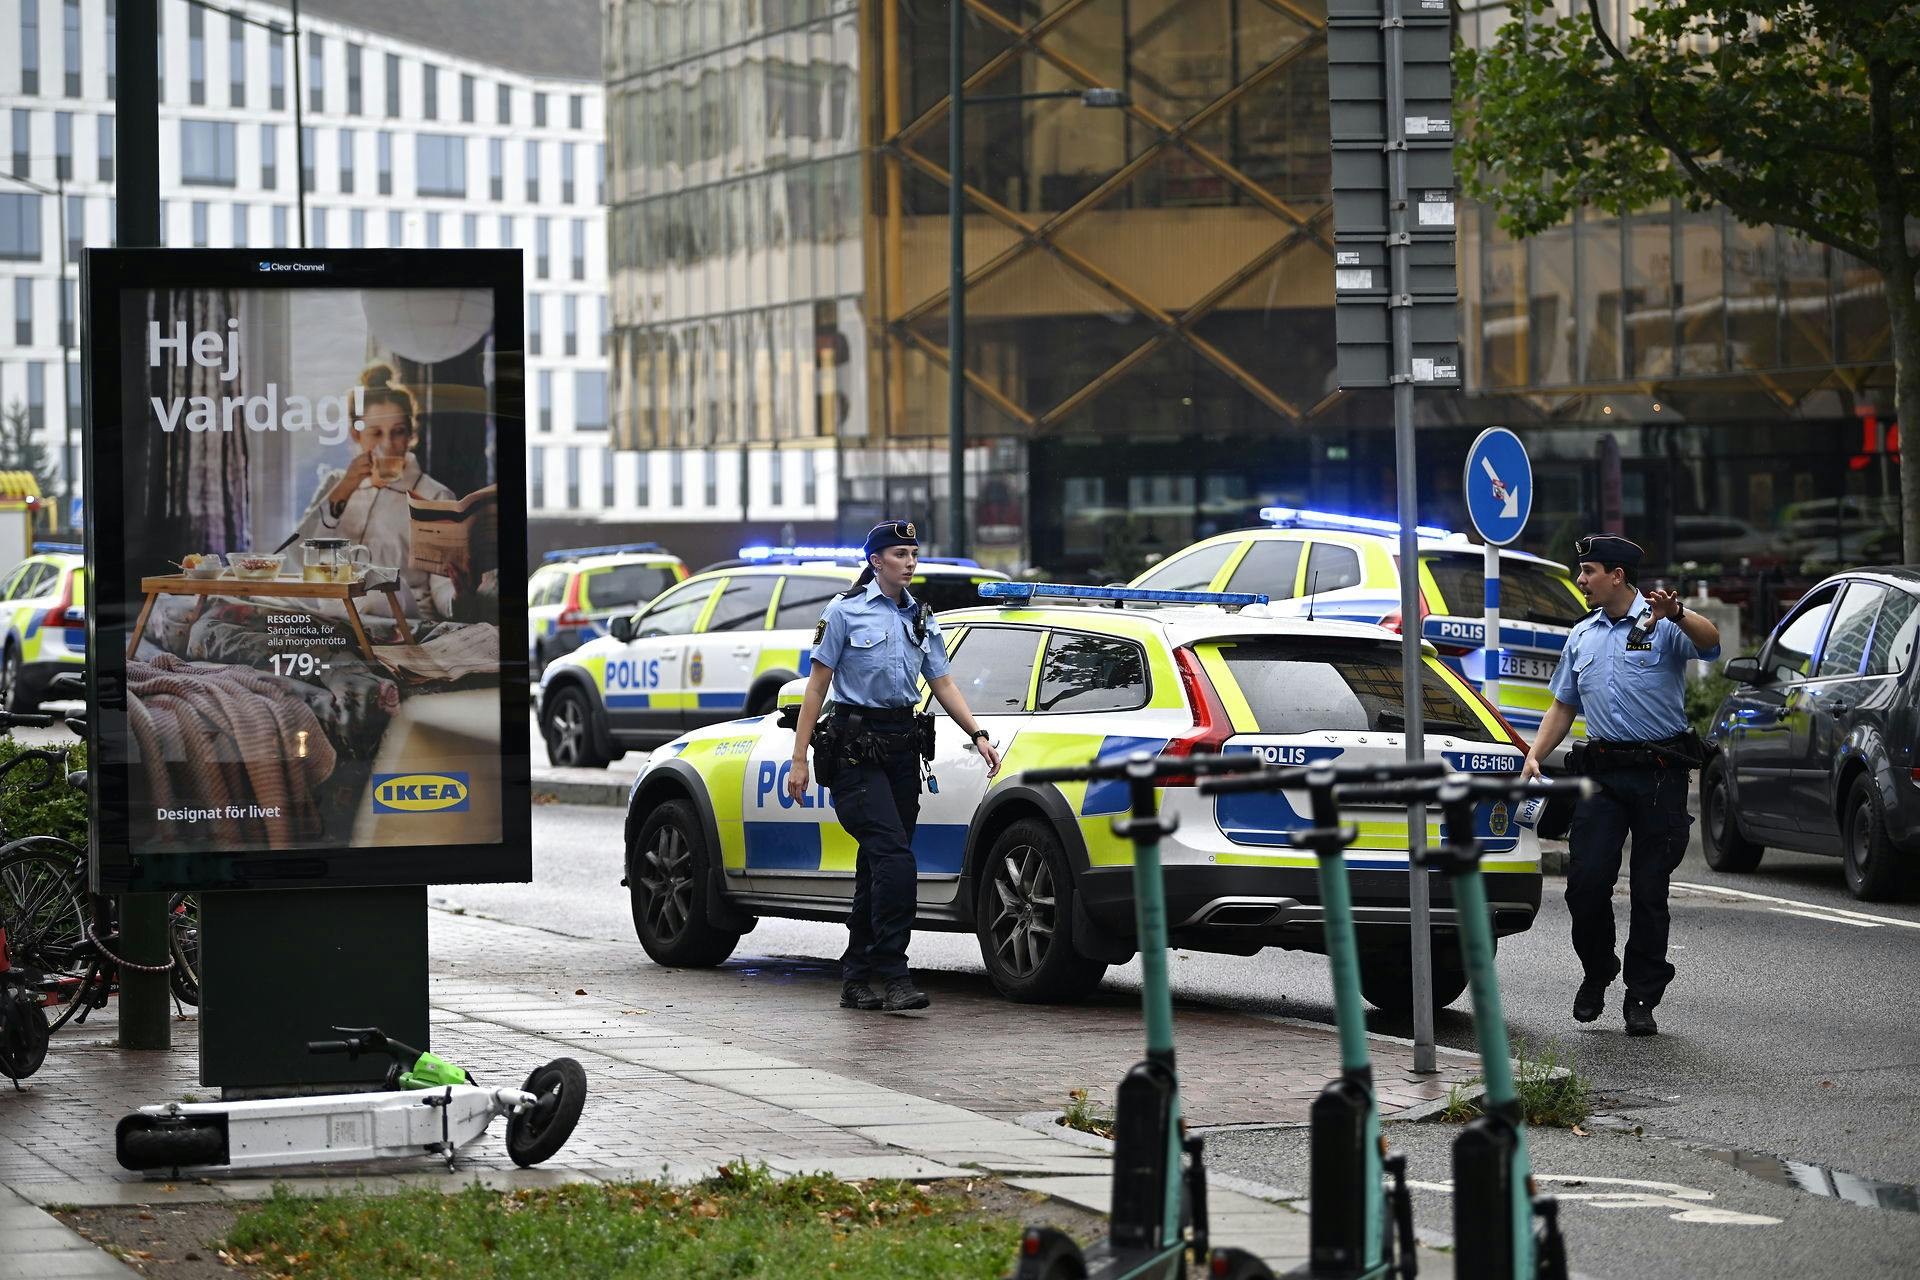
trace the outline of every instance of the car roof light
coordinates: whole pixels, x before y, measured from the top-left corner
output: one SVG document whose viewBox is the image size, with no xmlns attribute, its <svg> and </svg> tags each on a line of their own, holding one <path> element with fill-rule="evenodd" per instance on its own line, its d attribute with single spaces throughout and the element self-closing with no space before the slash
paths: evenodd
<svg viewBox="0 0 1920 1280">
<path fill-rule="evenodd" d="M 1339 513 L 1279 506 L 1263 507 L 1259 513 L 1262 520 L 1279 527 L 1315 528 L 1386 534 L 1399 534 L 1402 525 L 1395 521 Z M 1432 538 L 1451 538 L 1457 536 L 1454 531 L 1442 527 L 1416 525 L 1416 535 Z"/>
<path fill-rule="evenodd" d="M 1210 605 L 1232 608 L 1269 603 L 1269 596 L 1256 593 L 1179 591 L 1141 588 L 1088 586 L 1054 583 L 1014 581 L 989 581 L 978 584 L 982 598 L 1010 603 L 1030 601 L 1037 597 L 1072 600 Z"/>
<path fill-rule="evenodd" d="M 864 560 L 864 551 L 862 547 L 811 546 L 805 545 L 783 546 L 754 545 L 739 548 L 737 555 L 739 559 L 747 561 L 845 559 Z"/>
<path fill-rule="evenodd" d="M 84 555 L 85 549 L 83 545 L 74 543 L 42 541 L 34 541 L 33 546 L 34 554 L 45 553 L 63 553 Z"/>
<path fill-rule="evenodd" d="M 543 563 L 578 559 L 596 555 L 664 553 L 664 548 L 656 542 L 642 542 L 636 543 L 554 550 L 543 554 Z"/>
</svg>

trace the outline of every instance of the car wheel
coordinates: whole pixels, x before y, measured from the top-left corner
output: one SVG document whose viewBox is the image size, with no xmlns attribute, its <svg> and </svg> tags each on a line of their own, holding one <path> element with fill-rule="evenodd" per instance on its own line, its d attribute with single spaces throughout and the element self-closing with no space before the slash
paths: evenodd
<svg viewBox="0 0 1920 1280">
<path fill-rule="evenodd" d="M 1879 796 L 1868 777 L 1863 775 L 1854 781 L 1848 797 L 1843 824 L 1843 865 L 1848 889 L 1856 898 L 1867 901 L 1882 901 L 1897 897 L 1903 889 L 1907 870 L 1888 836 Z"/>
<path fill-rule="evenodd" d="M 1725 754 L 1716 754 L 1703 771 L 1699 784 L 1704 857 L 1709 866 L 1718 872 L 1744 873 L 1753 871 L 1761 860 L 1765 847 L 1746 839 L 1740 831 L 1730 791 Z"/>
<path fill-rule="evenodd" d="M 22 663 L 18 649 L 11 645 L 7 645 L 4 658 L 0 658 L 0 708 L 9 713 L 24 713 L 32 709 L 22 706 Z"/>
<path fill-rule="evenodd" d="M 692 968 L 713 967 L 728 959 L 742 934 L 713 925 L 709 911 L 709 857 L 701 824 L 691 803 L 677 799 L 659 806 L 645 820 L 627 862 L 633 922 L 639 939 L 648 956 L 661 965 Z"/>
<path fill-rule="evenodd" d="M 1066 854 L 1048 822 L 1030 817 L 1014 823 L 997 837 L 980 870 L 975 926 L 986 970 L 995 987 L 1007 998 L 1022 1003 L 1059 1003 L 1081 998 L 1097 987 L 1108 964 L 1082 956 L 1073 946 L 1072 927 L 1074 885 Z"/>
<path fill-rule="evenodd" d="M 1409 1015 L 1413 1006 L 1411 957 L 1404 948 L 1363 950 L 1360 959 L 1360 978 L 1363 997 L 1384 1013 L 1397 1016 Z M 1433 1005 L 1436 1011 L 1450 1005 L 1464 993 L 1468 984 L 1467 973 L 1462 962 L 1436 955 L 1433 959 L 1431 977 Z"/>
<path fill-rule="evenodd" d="M 599 749 L 594 731 L 591 709 L 583 692 L 576 688 L 568 687 L 554 692 L 544 711 L 542 728 L 550 763 L 559 767 L 604 768 L 609 762 L 609 756 Z"/>
</svg>

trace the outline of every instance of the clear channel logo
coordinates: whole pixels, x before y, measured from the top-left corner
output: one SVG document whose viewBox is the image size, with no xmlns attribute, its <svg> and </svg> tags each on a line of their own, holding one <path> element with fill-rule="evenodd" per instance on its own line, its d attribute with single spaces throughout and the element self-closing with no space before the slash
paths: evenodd
<svg viewBox="0 0 1920 1280">
<path fill-rule="evenodd" d="M 373 779 L 372 809 L 377 814 L 405 814 L 463 812 L 468 811 L 470 795 L 469 774 L 461 773 L 376 774 Z"/>
<path fill-rule="evenodd" d="M 258 264 L 258 271 L 265 273 L 294 272 L 324 272 L 329 269 L 328 264 L 322 263 L 276 262 L 262 259 Z"/>
</svg>

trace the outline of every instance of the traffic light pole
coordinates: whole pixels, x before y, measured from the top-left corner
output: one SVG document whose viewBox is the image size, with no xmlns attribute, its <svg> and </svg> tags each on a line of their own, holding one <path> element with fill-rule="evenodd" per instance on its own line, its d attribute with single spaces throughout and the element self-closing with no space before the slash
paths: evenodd
<svg viewBox="0 0 1920 1280">
<path fill-rule="evenodd" d="M 965 366 L 964 149 L 964 34 L 965 0 L 949 0 L 950 19 L 949 176 L 948 188 L 950 241 L 948 350 L 949 354 L 949 496 L 948 556 L 961 557 L 967 555 L 965 492 Z"/>
</svg>

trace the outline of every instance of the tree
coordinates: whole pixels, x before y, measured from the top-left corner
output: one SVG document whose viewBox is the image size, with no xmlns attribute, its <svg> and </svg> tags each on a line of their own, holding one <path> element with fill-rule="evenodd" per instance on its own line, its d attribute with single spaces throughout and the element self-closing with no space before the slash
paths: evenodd
<svg viewBox="0 0 1920 1280">
<path fill-rule="evenodd" d="M 0 471 L 24 471 L 32 474 L 43 495 L 49 500 L 58 493 L 58 481 L 51 467 L 46 448 L 36 439 L 30 412 L 25 404 L 15 399 L 0 416 Z"/>
<path fill-rule="evenodd" d="M 1455 67 L 1467 137 L 1461 149 L 1467 192 L 1498 207 L 1501 224 L 1518 237 L 1538 234 L 1585 205 L 1619 216 L 1676 198 L 1693 211 L 1720 205 L 1745 225 L 1776 225 L 1848 254 L 1877 270 L 1883 279 L 1895 369 L 1895 411 L 1904 430 L 1901 470 L 1904 559 L 1920 564 L 1920 303 L 1915 297 L 1917 248 L 1909 239 L 1909 220 L 1920 216 L 1920 6 L 1900 0 L 1630 0 L 1637 28 L 1623 41 L 1603 22 L 1597 0 L 1573 0 L 1570 15 L 1551 0 L 1521 0 L 1489 48 L 1458 52 Z"/>
</svg>

